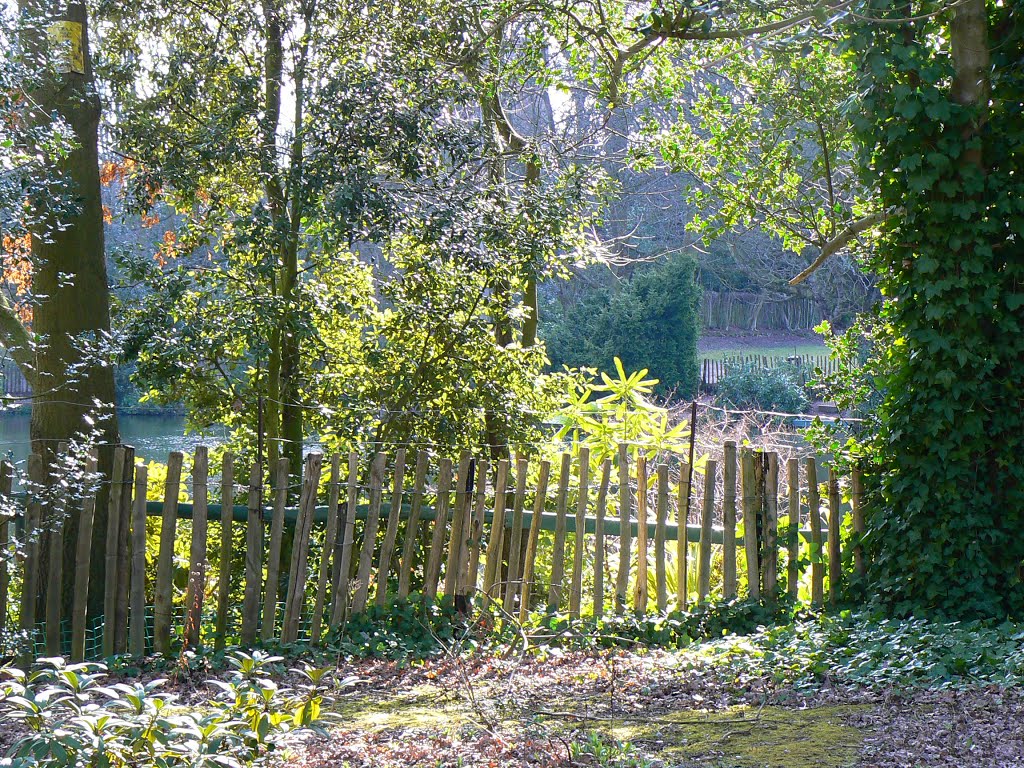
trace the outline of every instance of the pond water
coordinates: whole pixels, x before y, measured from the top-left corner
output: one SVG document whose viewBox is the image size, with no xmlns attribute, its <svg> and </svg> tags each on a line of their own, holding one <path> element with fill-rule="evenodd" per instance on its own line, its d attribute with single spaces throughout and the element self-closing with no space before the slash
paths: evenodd
<svg viewBox="0 0 1024 768">
<path fill-rule="evenodd" d="M 119 418 L 121 442 L 135 447 L 137 457 L 166 463 L 169 452 L 176 450 L 189 453 L 198 445 L 214 446 L 220 443 L 227 436 L 222 428 L 203 435 L 192 433 L 186 434 L 184 417 L 179 414 L 159 414 L 129 415 L 121 414 Z M 22 463 L 30 452 L 30 414 L 26 411 L 0 413 L 0 456 Z"/>
</svg>

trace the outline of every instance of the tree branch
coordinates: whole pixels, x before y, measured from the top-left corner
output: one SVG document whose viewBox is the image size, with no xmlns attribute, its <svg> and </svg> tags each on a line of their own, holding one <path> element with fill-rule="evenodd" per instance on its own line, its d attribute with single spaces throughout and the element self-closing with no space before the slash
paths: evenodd
<svg viewBox="0 0 1024 768">
<path fill-rule="evenodd" d="M 822 246 L 821 252 L 811 265 L 789 281 L 790 285 L 794 286 L 800 284 L 814 273 L 826 260 L 844 247 L 852 240 L 862 233 L 893 216 L 898 214 L 903 209 L 896 209 L 869 214 L 851 223 L 848 227 Z"/>
<path fill-rule="evenodd" d="M 35 391 L 37 382 L 35 363 L 34 345 L 29 333 L 6 296 L 0 293 L 0 342 L 6 349 L 21 371 L 30 387 Z"/>
</svg>

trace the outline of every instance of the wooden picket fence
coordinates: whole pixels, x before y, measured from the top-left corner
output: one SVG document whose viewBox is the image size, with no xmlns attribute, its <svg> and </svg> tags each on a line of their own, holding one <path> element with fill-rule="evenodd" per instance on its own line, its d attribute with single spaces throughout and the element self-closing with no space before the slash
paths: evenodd
<svg viewBox="0 0 1024 768">
<path fill-rule="evenodd" d="M 712 387 L 731 373 L 746 367 L 770 369 L 791 363 L 796 363 L 812 370 L 820 368 L 826 375 L 835 373 L 838 369 L 838 360 L 828 355 L 814 355 L 778 356 L 757 354 L 733 356 L 720 359 L 705 359 L 701 361 L 701 389 Z"/>
<path fill-rule="evenodd" d="M 424 452 L 338 456 L 307 455 L 297 506 L 288 505 L 288 465 L 283 458 L 270 474 L 273 499 L 261 505 L 264 474 L 254 462 L 245 485 L 237 486 L 234 456 L 224 454 L 219 477 L 211 478 L 207 448 L 197 448 L 191 464 L 190 503 L 181 503 L 183 454 L 170 453 L 162 499 L 147 499 L 148 472 L 129 446 L 116 447 L 107 509 L 104 552 L 91 552 L 95 496 L 80 504 L 74 579 L 63 579 L 61 502 L 40 503 L 41 495 L 29 493 L 19 518 L 0 518 L 0 541 L 7 543 L 14 531 L 25 545 L 18 560 L 0 562 L 0 606 L 7 606 L 12 575 L 21 588 L 20 608 L 0 611 L 0 637 L 7 622 L 32 634 L 48 655 L 68 654 L 75 659 L 127 652 L 136 655 L 231 642 L 249 646 L 268 640 L 323 642 L 326 631 L 366 608 L 419 592 L 429 600 L 441 594 L 523 621 L 537 609 L 567 610 L 571 615 L 679 610 L 715 597 L 777 598 L 782 580 L 793 597 L 809 562 L 810 599 L 816 606 L 837 593 L 841 580 L 840 555 L 841 486 L 849 486 L 855 542 L 863 526 L 859 477 L 844 482 L 833 472 L 822 483 L 816 459 L 788 459 L 782 479 L 779 456 L 725 444 L 720 459 L 707 461 L 703 474 L 693 475 L 685 462 L 651 464 L 628 445 L 593 466 L 585 446 L 556 462 L 522 456 L 494 463 L 463 453 L 456 461 Z M 103 616 L 87 616 L 89 577 L 92 557 L 104 557 Z M 175 540 L 187 532 L 191 540 L 187 578 L 175 580 Z M 147 516 L 159 519 L 159 551 L 146 558 Z M 244 527 L 244 568 L 231 569 L 236 524 Z M 11 497 L 12 467 L 0 467 L 0 493 Z M 28 462 L 29 483 L 41 484 L 41 460 L 33 455 Z M 73 591 L 71 616 L 62 615 L 62 584 Z M 96 628 L 96 647 L 87 646 L 88 618 Z M 219 486 L 222 503 L 210 503 L 210 483 Z M 283 558 L 286 527 L 292 531 L 289 560 Z M 863 558 L 855 547 L 856 568 L 863 569 Z M 209 562 L 214 551 L 219 565 L 215 573 Z M 240 617 L 234 608 L 241 592 Z"/>
</svg>

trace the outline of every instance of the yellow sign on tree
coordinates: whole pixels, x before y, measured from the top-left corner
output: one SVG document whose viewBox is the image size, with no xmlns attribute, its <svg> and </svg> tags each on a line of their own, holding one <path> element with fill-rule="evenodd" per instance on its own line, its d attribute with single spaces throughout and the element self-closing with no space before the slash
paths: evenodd
<svg viewBox="0 0 1024 768">
<path fill-rule="evenodd" d="M 53 64 L 57 72 L 85 74 L 85 63 L 82 42 L 83 25 L 77 22 L 69 21 L 59 21 L 50 25 L 47 30 Z"/>
</svg>

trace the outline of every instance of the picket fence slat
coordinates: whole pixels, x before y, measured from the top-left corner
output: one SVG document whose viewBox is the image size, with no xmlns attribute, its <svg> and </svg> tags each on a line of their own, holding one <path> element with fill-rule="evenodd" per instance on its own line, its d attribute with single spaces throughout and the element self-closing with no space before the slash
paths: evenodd
<svg viewBox="0 0 1024 768">
<path fill-rule="evenodd" d="M 489 463 L 485 458 L 477 462 L 477 469 L 474 487 L 475 491 L 473 506 L 472 522 L 469 536 L 471 544 L 467 570 L 460 594 L 471 595 L 476 591 L 479 575 L 483 533 L 485 527 L 486 509 L 487 483 L 489 472 Z"/>
<path fill-rule="evenodd" d="M 812 605 L 819 608 L 823 602 L 823 559 L 824 555 L 820 511 L 820 497 L 818 483 L 816 460 L 812 457 L 808 457 L 805 461 L 805 469 L 807 485 L 810 526 L 812 531 L 811 550 Z"/>
<path fill-rule="evenodd" d="M 369 509 L 365 525 L 363 544 L 361 551 L 352 606 L 354 613 L 362 612 L 367 606 L 373 557 L 379 525 L 383 491 L 383 485 L 386 457 L 383 452 L 378 452 L 374 457 L 370 471 L 369 496 Z"/>
<path fill-rule="evenodd" d="M 523 560 L 523 525 L 526 488 L 528 476 L 529 460 L 521 455 L 517 455 L 516 463 L 515 491 L 508 549 L 509 553 L 509 562 L 507 580 L 503 605 L 506 612 L 514 615 L 516 598 L 520 595 Z"/>
<path fill-rule="evenodd" d="M 471 459 L 469 451 L 461 451 L 455 482 L 455 502 L 452 512 L 452 524 L 445 570 L 444 589 L 443 595 L 454 597 L 457 591 L 459 574 L 464 553 L 467 552 L 466 543 L 466 510 L 467 497 L 466 490 L 471 469 Z"/>
<path fill-rule="evenodd" d="M 170 642 L 172 607 L 172 587 L 174 544 L 176 536 L 177 516 L 183 455 L 181 452 L 172 452 L 168 460 L 163 509 L 160 532 L 154 607 L 154 652 L 166 655 L 170 654 Z M 113 633 L 104 632 L 105 653 L 109 637 L 109 652 L 113 652 Z M 119 462 L 115 460 L 114 478 L 119 482 L 123 473 L 118 473 Z M 113 560 L 108 551 L 108 567 Z M 108 590 L 110 583 L 110 574 L 108 574 Z M 115 518 L 112 508 L 110 517 Z M 108 524 L 108 531 L 112 530 Z"/>
<path fill-rule="evenodd" d="M 271 526 L 264 592 L 264 599 L 260 637 L 265 641 L 275 637 L 278 605 L 278 594 L 280 581 L 281 555 L 284 532 L 284 521 L 289 489 L 289 458 L 282 457 L 278 459 L 274 470 L 272 484 L 275 493 L 272 511 Z"/>
<path fill-rule="evenodd" d="M 667 464 L 662 463 L 657 466 L 656 526 L 655 543 L 655 557 L 656 603 L 658 612 L 664 612 L 667 608 L 666 540 L 666 530 L 668 509 L 669 487 L 669 469 Z"/>
<path fill-rule="evenodd" d="M 520 598 L 519 622 L 524 622 L 528 617 L 531 605 L 531 595 L 534 576 L 536 555 L 543 510 L 545 506 L 550 472 L 550 461 L 541 461 L 532 517 L 525 557 Z"/>
<path fill-rule="evenodd" d="M 691 493 L 690 464 L 683 460 L 680 464 L 680 478 L 678 488 L 676 553 L 677 563 L 677 587 L 676 604 L 679 609 L 686 610 L 688 603 L 688 570 L 689 548 L 686 532 L 688 523 Z"/>
<path fill-rule="evenodd" d="M 128 641 L 128 624 L 130 567 L 130 523 L 134 489 L 135 449 L 131 445 L 125 445 L 124 469 L 121 487 L 121 499 L 119 507 L 117 579 L 117 590 L 114 602 L 114 651 L 118 654 L 126 653 Z"/>
<path fill-rule="evenodd" d="M 796 601 L 798 596 L 799 586 L 800 536 L 799 538 L 800 519 L 799 458 L 789 458 L 787 462 L 788 506 L 788 519 L 789 529 L 787 545 L 788 549 L 787 562 L 787 589 L 789 597 Z"/>
<path fill-rule="evenodd" d="M 568 495 L 571 476 L 571 454 L 563 451 L 561 461 L 559 483 L 556 501 L 556 522 L 552 558 L 551 578 L 548 596 L 548 610 L 557 610 L 561 602 L 564 575 L 565 555 L 565 544 L 567 528 L 567 517 Z"/>
<path fill-rule="evenodd" d="M 429 599 L 433 599 L 437 593 L 439 579 L 447 532 L 450 501 L 449 497 L 452 479 L 452 461 L 442 458 L 439 469 L 435 515 L 428 559 L 424 580 L 424 593 Z"/>
<path fill-rule="evenodd" d="M 604 612 L 604 585 L 605 549 L 604 528 L 612 465 L 610 458 L 606 458 L 602 465 L 601 479 L 595 509 L 595 526 L 594 537 L 595 541 L 594 570 L 593 578 L 594 584 L 594 600 L 593 609 L 595 617 L 601 617 Z"/>
<path fill-rule="evenodd" d="M 828 470 L 829 515 L 828 520 L 828 559 L 829 593 L 830 604 L 834 605 L 838 602 L 841 583 L 840 550 L 840 491 L 834 464 Z"/>
<path fill-rule="evenodd" d="M 202 612 L 205 589 L 208 506 L 208 449 L 204 446 L 198 446 L 195 451 L 192 470 L 193 492 L 192 539 L 190 549 L 189 574 L 185 607 L 187 611 L 184 638 L 185 648 L 199 647 L 202 621 Z"/>
<path fill-rule="evenodd" d="M 622 613 L 625 608 L 627 599 L 630 565 L 631 532 L 630 519 L 632 503 L 629 478 L 630 479 L 628 446 L 620 445 L 618 449 L 619 473 L 619 559 L 615 592 L 615 613 Z"/>
<path fill-rule="evenodd" d="M 297 521 L 292 551 L 284 621 L 281 633 L 281 641 L 286 644 L 293 643 L 298 639 L 298 635 L 309 565 L 308 558 L 313 520 L 319 481 L 322 469 L 322 454 L 313 453 L 306 457 L 300 501 L 300 515 Z M 375 464 L 375 469 L 380 465 L 379 471 L 382 475 L 384 455 L 381 453 Z M 378 505 L 380 487 L 378 483 Z"/>
<path fill-rule="evenodd" d="M 50 502 L 48 512 L 47 536 L 48 550 L 47 577 L 45 599 L 45 647 L 48 656 L 56 656 L 61 654 L 61 636 L 63 565 L 63 535 L 65 512 L 65 494 L 58 494 Z M 58 463 L 67 454 L 67 443 L 61 442 L 58 447 L 56 458 Z M 55 484 L 60 479 L 54 476 Z"/>
<path fill-rule="evenodd" d="M 489 600 L 495 600 L 500 592 L 500 563 L 505 519 L 507 478 L 509 465 L 507 460 L 501 459 L 498 464 L 495 482 L 494 514 L 493 514 L 485 560 L 485 566 L 483 580 L 483 593 Z M 508 610 L 510 606 L 506 605 L 504 609 Z"/>
<path fill-rule="evenodd" d="M 231 586 L 231 575 L 233 520 L 233 514 L 222 514 L 220 518 L 221 531 L 219 584 L 216 621 L 216 650 L 222 650 L 226 645 L 228 614 Z M 222 509 L 234 507 L 234 458 L 232 452 L 225 452 L 222 460 L 221 483 L 221 499 Z"/>
<path fill-rule="evenodd" d="M 645 612 L 648 604 L 648 482 L 646 459 L 643 453 L 638 451 L 638 456 L 636 462 L 637 486 L 636 498 L 637 510 L 637 575 L 635 583 L 633 608 L 636 612 Z"/>
<path fill-rule="evenodd" d="M 420 451 L 417 455 L 411 508 L 407 522 L 406 532 L 401 561 L 401 571 L 398 590 L 398 597 L 402 599 L 408 597 L 411 586 L 414 563 L 414 555 L 419 536 L 420 521 L 426 478 L 429 467 L 429 455 L 424 451 Z"/>
<path fill-rule="evenodd" d="M 146 592 L 145 588 L 146 566 L 146 502 L 148 482 L 148 467 L 140 462 L 135 469 L 135 498 L 132 511 L 132 526 L 131 537 L 132 541 L 129 628 L 129 652 L 134 656 L 141 656 L 145 654 L 146 644 Z M 80 647 L 84 656 L 85 630 L 85 612 L 84 599 L 80 620 L 79 634 L 74 635 L 73 648 Z M 218 634 L 224 631 L 218 622 L 217 628 Z M 95 507 L 95 498 L 91 496 L 92 506 Z M 227 581 L 226 574 L 222 573 L 221 578 Z M 217 642 L 222 642 L 220 634 Z M 88 592 L 85 586 L 83 593 Z"/>
<path fill-rule="evenodd" d="M 725 441 L 723 448 L 723 481 L 724 485 L 723 498 L 723 597 L 727 600 L 735 598 L 737 594 L 736 549 L 735 543 L 736 527 L 736 482 L 737 458 L 735 441 Z"/>
<path fill-rule="evenodd" d="M 322 546 L 320 565 L 316 588 L 316 595 L 310 633 L 312 644 L 319 644 L 324 620 L 329 582 L 334 583 L 331 578 L 339 521 L 340 471 L 340 455 L 334 454 L 331 460 L 331 467 L 329 485 L 328 517 Z"/>
<path fill-rule="evenodd" d="M 259 462 L 254 462 L 251 468 L 248 490 L 248 499 L 246 517 L 244 585 L 242 612 L 241 638 L 243 645 L 251 646 L 255 641 L 259 620 L 260 599 L 262 588 L 263 534 L 263 511 L 260 503 L 262 480 L 262 472 Z"/>
</svg>

